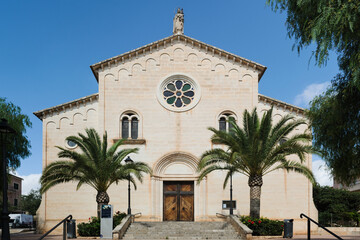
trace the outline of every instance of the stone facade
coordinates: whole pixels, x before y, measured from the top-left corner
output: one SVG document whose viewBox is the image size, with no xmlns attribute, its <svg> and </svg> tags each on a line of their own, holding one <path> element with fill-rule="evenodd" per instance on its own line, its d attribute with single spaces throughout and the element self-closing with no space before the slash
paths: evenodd
<svg viewBox="0 0 360 240">
<path fill-rule="evenodd" d="M 345 189 L 352 192 L 360 192 L 360 179 L 359 179 L 355 181 L 356 182 L 348 186 L 344 186 L 343 184 L 339 183 L 338 182 L 334 180 L 333 183 L 333 188 L 338 189 Z"/>
<path fill-rule="evenodd" d="M 124 147 L 139 147 L 139 153 L 130 157 L 135 161 L 147 162 L 153 168 L 153 175 L 145 178 L 136 191 L 132 190 L 132 213 L 141 212 L 143 221 L 162 221 L 164 208 L 163 181 L 194 181 L 194 221 L 217 221 L 216 213 L 228 214 L 228 210 L 222 210 L 222 200 L 229 200 L 229 188 L 223 189 L 224 172 L 212 173 L 198 185 L 196 181 L 198 174 L 196 170 L 199 158 L 203 152 L 209 149 L 223 146 L 210 142 L 211 133 L 206 127 L 218 127 L 221 116 L 232 116 L 241 124 L 243 110 L 256 107 L 260 113 L 275 105 L 274 114 L 275 120 L 288 113 L 293 114 L 300 118 L 304 117 L 302 109 L 262 95 L 258 93 L 258 85 L 266 67 L 196 40 L 179 33 L 124 54 L 109 59 L 91 66 L 99 86 L 99 93 L 74 101 L 34 113 L 43 121 L 43 167 L 52 162 L 58 160 L 56 146 L 66 146 L 65 137 L 75 134 L 93 126 L 100 134 L 107 130 L 109 142 L 112 143 L 122 137 L 122 122 L 125 116 L 135 116 L 138 120 L 138 135 L 136 140 L 129 139 Z M 305 232 L 306 222 L 298 217 L 301 212 L 317 220 L 317 212 L 313 203 L 311 183 L 301 175 L 284 171 L 277 171 L 265 176 L 261 199 L 261 215 L 274 219 L 295 218 L 295 232 Z M 70 213 L 79 222 L 88 221 L 89 216 L 96 216 L 96 191 L 85 185 L 76 192 L 76 183 L 66 183 L 54 187 L 44 194 L 38 213 L 39 228 L 46 231 Z M 169 106 L 164 98 L 164 82 L 174 76 L 180 76 L 190 81 L 194 88 L 195 96 L 186 107 Z M 235 175 L 233 179 L 236 204 L 235 214 L 249 215 L 249 189 L 246 176 Z M 127 182 L 123 182 L 118 185 L 111 186 L 109 190 L 110 202 L 116 211 L 127 211 Z M 305 164 L 311 169 L 312 157 L 308 156 Z M 308 126 L 303 126 L 296 130 L 303 133 Z"/>
<path fill-rule="evenodd" d="M 14 209 L 17 209 L 20 205 L 22 189 L 22 178 L 9 174 L 10 176 L 10 181 L 8 185 L 8 202 L 10 207 L 14 207 Z"/>
</svg>

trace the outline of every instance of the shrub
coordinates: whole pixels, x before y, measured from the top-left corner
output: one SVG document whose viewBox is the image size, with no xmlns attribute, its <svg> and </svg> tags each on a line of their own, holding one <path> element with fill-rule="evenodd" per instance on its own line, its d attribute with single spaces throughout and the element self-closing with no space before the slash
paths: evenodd
<svg viewBox="0 0 360 240">
<path fill-rule="evenodd" d="M 82 223 L 78 224 L 78 234 L 81 236 L 100 236 L 100 220 L 96 217 L 93 217 L 89 218 L 89 223 Z"/>
<path fill-rule="evenodd" d="M 258 218 L 252 218 L 248 216 L 240 216 L 240 221 L 252 230 L 253 230 L 253 235 L 256 236 L 278 236 L 282 235 L 283 227 L 283 223 L 282 221 L 272 220 L 265 218 L 256 219 Z"/>
<path fill-rule="evenodd" d="M 82 223 L 78 224 L 78 234 L 81 236 L 100 236 L 100 219 L 96 217 L 90 217 L 88 223 Z M 126 216 L 126 213 L 120 213 L 118 210 L 115 215 L 114 213 L 113 220 L 113 228 L 120 224 L 121 220 Z"/>
<path fill-rule="evenodd" d="M 113 217 L 113 229 L 118 225 L 120 224 L 122 220 L 127 214 L 123 212 L 122 214 L 120 211 L 117 211 Z"/>
<path fill-rule="evenodd" d="M 335 224 L 339 226 L 359 226 L 360 220 L 360 214 L 357 213 L 360 208 L 360 192 L 351 192 L 346 190 L 340 189 L 334 189 L 331 187 L 315 185 L 313 188 L 313 196 L 315 205 L 318 210 L 319 214 L 319 223 L 325 226 L 331 226 L 331 224 Z"/>
</svg>

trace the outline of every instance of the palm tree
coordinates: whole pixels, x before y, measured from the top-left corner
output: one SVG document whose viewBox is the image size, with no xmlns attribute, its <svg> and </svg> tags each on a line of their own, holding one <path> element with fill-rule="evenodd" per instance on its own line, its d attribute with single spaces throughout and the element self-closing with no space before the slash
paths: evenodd
<svg viewBox="0 0 360 240">
<path fill-rule="evenodd" d="M 80 152 L 70 150 L 57 146 L 60 150 L 57 157 L 71 160 L 57 161 L 49 164 L 44 170 L 40 180 L 41 184 L 40 191 L 42 194 L 52 187 L 61 183 L 73 181 L 77 182 L 77 191 L 84 183 L 90 186 L 97 190 L 96 200 L 98 207 L 98 218 L 100 213 L 100 208 L 102 204 L 108 204 L 110 200 L 107 190 L 113 182 L 117 184 L 122 180 L 128 180 L 130 175 L 130 179 L 136 190 L 135 177 L 142 183 L 143 173 L 151 173 L 151 169 L 146 163 L 140 162 L 136 162 L 124 164 L 124 158 L 129 154 L 138 152 L 137 148 L 117 150 L 122 144 L 123 140 L 118 141 L 108 148 L 107 137 L 107 133 L 104 134 L 102 141 L 95 129 L 85 129 L 86 135 L 78 133 L 79 136 L 70 136 L 65 139 L 71 141 L 79 146 Z"/>
<path fill-rule="evenodd" d="M 210 127 L 209 130 L 213 132 L 212 141 L 226 145 L 228 150 L 214 149 L 204 152 L 197 167 L 200 174 L 198 180 L 199 182 L 210 173 L 217 170 L 225 170 L 227 173 L 224 183 L 224 189 L 230 177 L 236 172 L 248 176 L 248 184 L 250 188 L 250 217 L 260 218 L 260 205 L 261 187 L 263 184 L 263 176 L 276 170 L 283 169 L 300 173 L 307 177 L 312 183 L 316 183 L 312 171 L 301 163 L 305 162 L 306 154 L 317 153 L 311 146 L 312 135 L 307 133 L 294 134 L 293 131 L 299 126 L 306 123 L 305 119 L 296 120 L 294 116 L 288 115 L 281 118 L 279 122 L 273 125 L 272 120 L 272 108 L 266 112 L 260 121 L 255 107 L 251 114 L 246 109 L 243 115 L 243 127 L 241 128 L 236 124 L 234 120 L 229 120 L 232 126 L 228 132 L 215 129 Z M 291 155 L 297 155 L 300 161 L 289 160 L 287 157 Z"/>
</svg>

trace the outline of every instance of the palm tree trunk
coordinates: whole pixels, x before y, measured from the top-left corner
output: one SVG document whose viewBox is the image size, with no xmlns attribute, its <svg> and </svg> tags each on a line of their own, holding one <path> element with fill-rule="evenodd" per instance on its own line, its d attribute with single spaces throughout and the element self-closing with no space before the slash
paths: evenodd
<svg viewBox="0 0 360 240">
<path fill-rule="evenodd" d="M 97 217 L 100 219 L 101 206 L 103 205 L 107 205 L 108 204 L 110 199 L 109 198 L 109 194 L 108 196 L 107 192 L 98 192 L 96 197 L 97 207 Z"/>
<path fill-rule="evenodd" d="M 260 176 L 254 175 L 256 176 L 251 176 L 249 177 L 248 184 L 250 188 L 250 217 L 255 218 L 260 218 L 260 203 L 261 191 L 261 187 L 263 183 L 262 178 L 262 176 Z"/>
</svg>

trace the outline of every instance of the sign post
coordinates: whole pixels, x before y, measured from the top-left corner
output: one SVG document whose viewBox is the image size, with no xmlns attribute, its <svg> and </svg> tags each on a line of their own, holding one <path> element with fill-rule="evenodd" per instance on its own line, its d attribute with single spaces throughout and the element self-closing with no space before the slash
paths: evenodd
<svg viewBox="0 0 360 240">
<path fill-rule="evenodd" d="M 100 229 L 100 237 L 103 239 L 112 239 L 113 221 L 113 209 L 112 205 L 102 205 L 101 210 Z"/>
</svg>

